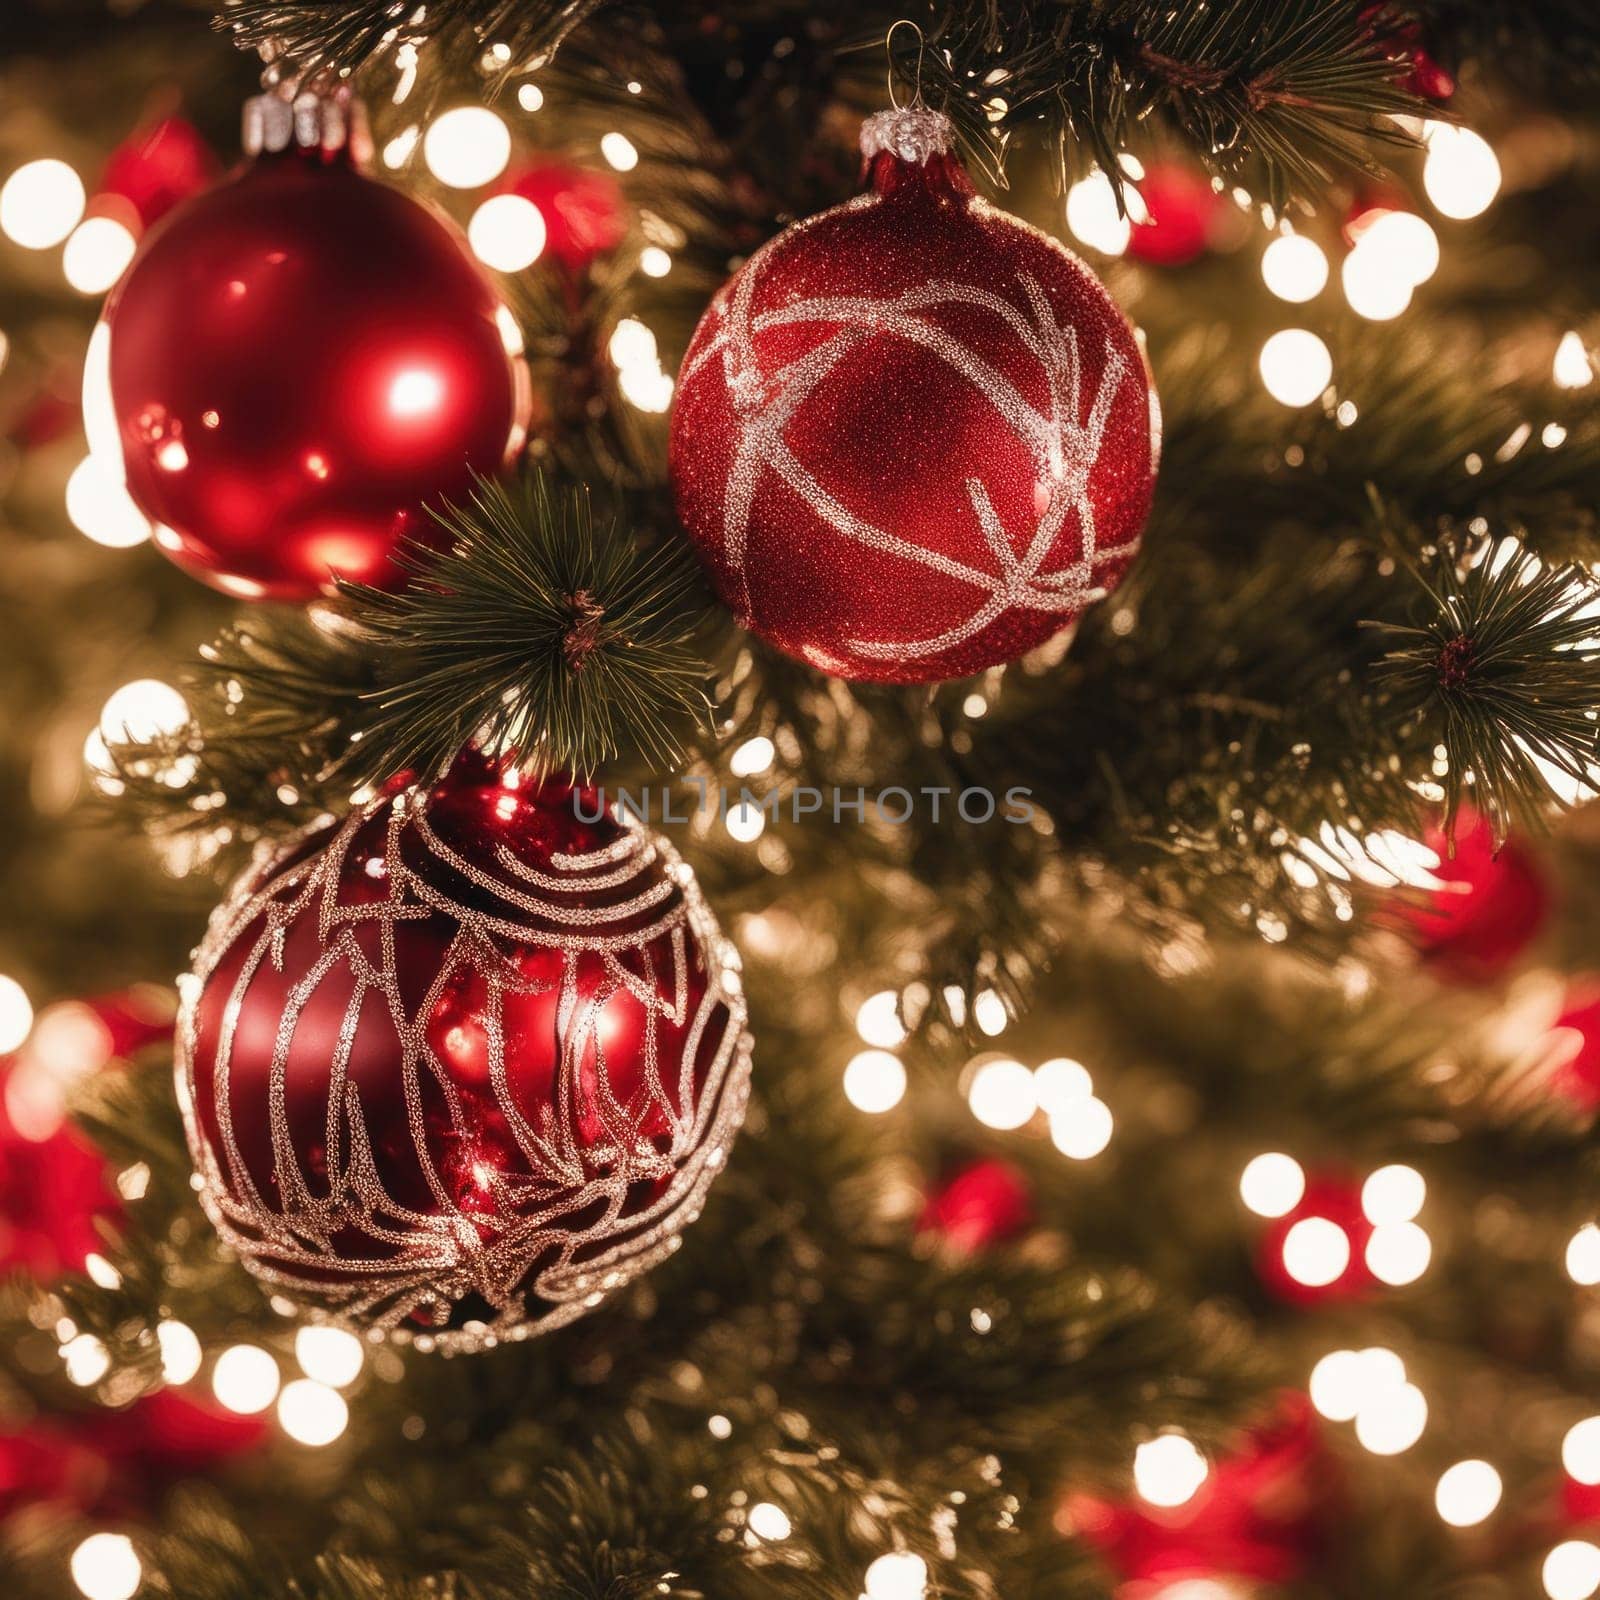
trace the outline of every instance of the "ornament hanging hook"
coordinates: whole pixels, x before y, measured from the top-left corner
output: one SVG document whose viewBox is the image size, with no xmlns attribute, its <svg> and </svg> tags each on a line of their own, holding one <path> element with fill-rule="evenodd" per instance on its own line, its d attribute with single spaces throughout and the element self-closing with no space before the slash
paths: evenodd
<svg viewBox="0 0 1600 1600">
<path fill-rule="evenodd" d="M 925 55 L 926 43 L 922 28 L 914 20 L 903 17 L 896 20 L 887 31 L 885 38 L 885 46 L 887 57 L 887 85 L 891 105 L 896 112 L 905 108 L 900 105 L 896 92 L 895 60 L 893 42 L 896 31 L 902 26 L 910 28 L 916 36 L 917 52 L 910 109 L 920 109 L 923 103 L 922 90 L 922 69 Z"/>
</svg>

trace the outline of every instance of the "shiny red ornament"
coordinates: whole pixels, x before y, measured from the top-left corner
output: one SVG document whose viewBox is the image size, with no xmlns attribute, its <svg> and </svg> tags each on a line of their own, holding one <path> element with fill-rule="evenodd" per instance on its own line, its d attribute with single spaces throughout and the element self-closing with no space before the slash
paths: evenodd
<svg viewBox="0 0 1600 1600">
<path fill-rule="evenodd" d="M 214 915 L 185 994 L 177 1047 L 180 1099 L 207 1210 L 224 1238 L 267 1287 L 349 1327 L 420 1335 L 431 1344 L 467 1349 L 569 1322 L 674 1250 L 724 1161 L 745 1109 L 750 1051 L 736 958 L 686 867 L 666 840 L 601 810 L 592 791 L 519 783 L 517 773 L 469 754 L 432 788 L 392 787 L 337 825 L 317 826 L 249 871 Z"/>
<path fill-rule="evenodd" d="M 553 161 L 528 167 L 516 174 L 505 188 L 531 201 L 540 211 L 546 226 L 545 255 L 576 271 L 598 257 L 616 249 L 628 232 L 628 211 L 621 187 L 609 173 Z"/>
<path fill-rule="evenodd" d="M 1397 908 L 1399 917 L 1415 937 L 1424 960 L 1438 977 L 1470 985 L 1503 977 L 1543 929 L 1551 908 L 1552 892 L 1531 852 L 1514 837 L 1497 847 L 1489 820 L 1464 807 L 1457 820 L 1453 843 L 1441 828 L 1429 828 L 1424 841 L 1440 860 L 1430 873 L 1439 883 L 1420 904 L 1410 900 Z"/>
<path fill-rule="evenodd" d="M 1127 254 L 1133 258 L 1156 266 L 1181 266 L 1196 260 L 1209 246 L 1219 215 L 1225 214 L 1223 201 L 1203 174 L 1183 165 L 1169 162 L 1152 165 L 1137 186 L 1146 214 L 1131 225 Z"/>
<path fill-rule="evenodd" d="M 497 469 L 520 440 L 526 377 L 507 352 L 497 296 L 449 223 L 416 201 L 360 173 L 349 145 L 304 144 L 298 106 L 283 144 L 261 150 L 226 182 L 182 206 L 150 233 L 106 306 L 110 394 L 130 495 L 157 527 L 156 544 L 185 570 L 225 592 L 251 598 L 302 599 L 333 591 L 335 576 L 393 587 L 402 578 L 393 558 L 402 540 L 440 537 L 425 508 L 469 489 L 473 473 Z"/>
<path fill-rule="evenodd" d="M 1015 1237 L 1027 1227 L 1033 1215 L 1032 1199 L 1025 1177 L 1014 1165 L 996 1158 L 985 1158 L 966 1164 L 943 1181 L 928 1195 L 919 1223 L 919 1231 L 934 1236 L 956 1254 L 971 1255 Z"/>
<path fill-rule="evenodd" d="M 1057 1518 L 1058 1530 L 1091 1546 L 1127 1587 L 1124 1594 L 1155 1597 L 1165 1586 L 1206 1579 L 1239 1579 L 1287 1585 L 1319 1570 L 1339 1533 L 1345 1496 L 1337 1461 L 1322 1440 L 1316 1416 L 1306 1396 L 1289 1392 L 1230 1449 L 1216 1458 L 1204 1483 L 1190 1500 L 1173 1509 L 1156 1508 L 1135 1497 L 1120 1501 L 1077 1492 L 1064 1499 Z"/>
<path fill-rule="evenodd" d="M 1156 432 L 1154 391 L 1134 332 L 1093 274 L 1058 242 L 979 199 L 952 150 L 949 122 L 933 112 L 906 109 L 870 117 L 861 131 L 870 182 L 861 197 L 798 224 L 768 243 L 719 291 L 696 331 L 679 378 L 671 435 L 671 473 L 679 514 L 723 599 L 745 627 L 817 668 L 848 678 L 907 683 L 957 677 L 1014 659 L 1057 633 L 1118 582 L 1132 560 L 1152 497 Z"/>
</svg>

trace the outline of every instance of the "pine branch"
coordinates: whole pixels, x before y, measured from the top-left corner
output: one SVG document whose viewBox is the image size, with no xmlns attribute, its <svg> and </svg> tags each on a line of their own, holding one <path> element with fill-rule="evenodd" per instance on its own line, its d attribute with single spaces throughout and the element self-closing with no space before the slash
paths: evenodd
<svg viewBox="0 0 1600 1600">
<path fill-rule="evenodd" d="M 1536 826 L 1547 804 L 1552 772 L 1587 788 L 1594 780 L 1598 735 L 1595 707 L 1600 698 L 1600 645 L 1594 616 L 1600 607 L 1600 583 L 1589 569 L 1573 565 L 1547 567 L 1518 543 L 1481 540 L 1463 550 L 1447 544 L 1413 574 L 1422 591 L 1423 616 L 1416 624 L 1385 629 L 1398 642 L 1376 669 L 1403 709 L 1415 712 L 1425 735 L 1442 746 L 1448 828 L 1453 822 L 1469 782 L 1476 803 L 1502 840 L 1514 822 Z"/>
</svg>

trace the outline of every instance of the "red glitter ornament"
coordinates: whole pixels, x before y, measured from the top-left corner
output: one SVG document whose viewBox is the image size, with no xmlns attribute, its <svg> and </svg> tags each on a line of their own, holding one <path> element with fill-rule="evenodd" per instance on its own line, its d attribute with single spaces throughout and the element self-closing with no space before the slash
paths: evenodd
<svg viewBox="0 0 1600 1600">
<path fill-rule="evenodd" d="M 266 95 L 247 109 L 247 141 L 255 155 L 231 180 L 182 206 L 149 234 L 105 309 L 110 394 L 131 497 L 156 525 L 157 546 L 192 574 L 230 594 L 299 600 L 333 590 L 333 576 L 392 586 L 401 576 L 392 558 L 401 539 L 439 536 L 423 508 L 469 488 L 473 472 L 494 471 L 518 442 L 526 409 L 525 372 L 507 353 L 496 294 L 446 221 L 408 197 L 359 173 L 346 126 L 353 109 L 343 93 L 294 104 Z"/>
<path fill-rule="evenodd" d="M 794 226 L 767 244 L 717 293 L 683 361 L 672 426 L 670 463 L 678 510 L 722 597 L 743 624 L 783 650 L 840 677 L 920 683 L 967 674 L 1016 658 L 1062 629 L 1121 579 L 1136 549 L 1153 488 L 1156 403 L 1132 328 L 1088 269 L 1058 242 L 977 198 L 951 147 L 945 118 L 916 109 L 876 114 L 861 131 L 871 183 L 860 197 Z"/>
<path fill-rule="evenodd" d="M 750 1051 L 736 960 L 687 869 L 666 841 L 600 811 L 592 792 L 519 783 L 517 773 L 469 754 L 431 789 L 393 787 L 340 824 L 317 827 L 249 871 L 215 914 L 186 989 L 178 1041 L 179 1092 L 206 1208 L 226 1240 L 267 1286 L 351 1327 L 424 1334 L 428 1342 L 466 1349 L 571 1321 L 674 1249 L 722 1164 L 745 1111 Z"/>
</svg>

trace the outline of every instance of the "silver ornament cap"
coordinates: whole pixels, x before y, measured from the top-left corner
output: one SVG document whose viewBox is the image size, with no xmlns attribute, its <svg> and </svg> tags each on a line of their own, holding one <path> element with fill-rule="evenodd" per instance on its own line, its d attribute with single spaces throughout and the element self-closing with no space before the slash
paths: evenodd
<svg viewBox="0 0 1600 1600">
<path fill-rule="evenodd" d="M 243 112 L 242 144 L 248 157 L 298 150 L 330 157 L 343 152 L 359 165 L 371 155 L 371 140 L 363 105 L 346 83 L 326 88 L 292 88 L 284 84 L 247 99 Z"/>
<path fill-rule="evenodd" d="M 868 163 L 880 153 L 889 153 L 903 161 L 924 166 L 932 157 L 949 153 L 953 143 L 953 131 L 951 121 L 940 112 L 916 105 L 880 111 L 866 118 L 860 131 L 860 148 Z"/>
</svg>

